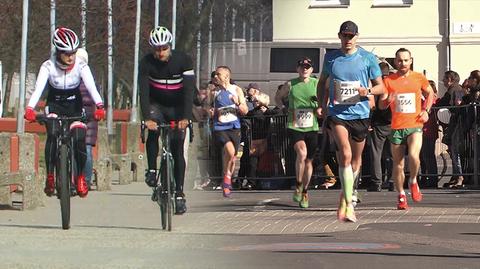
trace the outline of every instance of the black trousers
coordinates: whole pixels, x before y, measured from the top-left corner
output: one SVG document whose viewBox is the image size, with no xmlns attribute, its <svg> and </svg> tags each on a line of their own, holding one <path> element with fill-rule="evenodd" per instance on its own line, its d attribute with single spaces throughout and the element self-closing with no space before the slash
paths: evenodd
<svg viewBox="0 0 480 269">
<path fill-rule="evenodd" d="M 383 171 L 388 170 L 387 180 L 391 178 L 392 164 L 392 158 L 391 154 L 390 143 L 387 138 L 391 131 L 391 125 L 380 125 L 378 126 L 372 126 L 372 131 L 370 132 L 371 144 L 370 148 L 371 166 L 371 182 L 379 185 L 382 184 L 383 178 Z"/>
</svg>

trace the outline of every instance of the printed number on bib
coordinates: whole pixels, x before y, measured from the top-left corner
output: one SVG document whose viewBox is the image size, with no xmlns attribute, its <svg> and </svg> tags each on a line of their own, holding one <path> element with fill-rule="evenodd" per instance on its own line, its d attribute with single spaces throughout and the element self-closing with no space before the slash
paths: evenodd
<svg viewBox="0 0 480 269">
<path fill-rule="evenodd" d="M 401 113 L 415 113 L 416 111 L 415 97 L 415 93 L 405 93 L 401 94 L 398 94 L 396 97 L 395 104 L 396 112 Z"/>
<path fill-rule="evenodd" d="M 294 127 L 299 128 L 308 128 L 313 127 L 314 119 L 314 115 L 312 109 L 295 109 L 294 112 L 294 117 L 295 115 L 294 122 Z"/>
<path fill-rule="evenodd" d="M 360 96 L 357 89 L 361 86 L 359 81 L 341 81 L 335 80 L 334 82 L 335 96 L 334 104 L 355 104 L 359 102 L 360 102 Z"/>
<path fill-rule="evenodd" d="M 238 118 L 236 114 L 236 110 L 234 108 L 228 107 L 224 107 L 222 108 L 218 108 L 218 121 L 221 123 L 229 123 L 237 120 Z"/>
</svg>

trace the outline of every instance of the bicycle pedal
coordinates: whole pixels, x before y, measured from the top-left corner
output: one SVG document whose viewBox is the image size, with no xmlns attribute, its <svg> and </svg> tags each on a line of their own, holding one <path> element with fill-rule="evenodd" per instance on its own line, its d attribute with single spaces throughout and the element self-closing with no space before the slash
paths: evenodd
<svg viewBox="0 0 480 269">
<path fill-rule="evenodd" d="M 71 197 L 77 196 L 78 194 L 76 190 L 70 190 L 70 193 Z"/>
<path fill-rule="evenodd" d="M 158 201 L 158 196 L 156 191 L 154 191 L 151 196 L 151 200 L 155 202 Z"/>
</svg>

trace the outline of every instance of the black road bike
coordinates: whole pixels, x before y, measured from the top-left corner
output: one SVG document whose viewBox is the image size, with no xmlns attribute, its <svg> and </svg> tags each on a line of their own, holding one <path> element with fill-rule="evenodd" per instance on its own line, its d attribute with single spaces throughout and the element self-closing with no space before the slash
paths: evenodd
<svg viewBox="0 0 480 269">
<path fill-rule="evenodd" d="M 80 116 L 74 116 L 70 117 L 64 116 L 51 117 L 41 114 L 36 117 L 38 123 L 45 124 L 49 121 L 59 127 L 58 134 L 56 138 L 57 152 L 55 163 L 56 197 L 60 200 L 62 224 L 63 229 L 70 229 L 70 197 L 75 194 L 70 190 L 75 188 L 75 162 L 73 140 L 70 130 L 70 125 L 75 121 L 80 121 L 84 122 L 86 118 L 84 113 Z"/>
<path fill-rule="evenodd" d="M 162 229 L 170 231 L 172 230 L 172 221 L 175 210 L 175 181 L 173 171 L 174 160 L 170 148 L 170 134 L 173 129 L 177 127 L 176 122 L 172 122 L 169 124 L 158 124 L 157 130 L 160 134 L 161 142 L 162 146 L 161 150 L 160 169 L 156 174 L 157 178 L 157 186 L 153 187 L 152 200 L 157 202 L 160 208 Z M 141 139 L 142 143 L 145 143 L 145 134 L 146 126 L 144 121 L 141 122 Z"/>
</svg>

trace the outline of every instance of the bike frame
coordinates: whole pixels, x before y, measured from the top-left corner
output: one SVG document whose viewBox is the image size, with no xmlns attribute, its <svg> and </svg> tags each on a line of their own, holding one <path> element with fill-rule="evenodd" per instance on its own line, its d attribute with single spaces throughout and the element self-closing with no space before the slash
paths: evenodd
<svg viewBox="0 0 480 269">
<path fill-rule="evenodd" d="M 36 117 L 38 122 L 44 124 L 49 121 L 54 123 L 54 124 L 58 122 L 59 130 L 58 136 L 56 137 L 57 153 L 55 164 L 55 173 L 57 196 L 59 198 L 61 207 L 62 227 L 64 229 L 70 229 L 70 204 L 71 192 L 70 190 L 73 183 L 74 185 L 75 158 L 73 152 L 73 140 L 70 131 L 70 126 L 73 121 L 82 121 L 85 119 L 85 115 L 80 116 L 68 117 L 61 116 L 55 117 L 47 117 L 44 115 L 40 115 Z"/>
<path fill-rule="evenodd" d="M 176 124 L 172 122 L 171 124 L 157 124 L 157 131 L 160 132 L 160 137 L 162 145 L 161 151 L 160 166 L 159 172 L 157 174 L 157 179 L 158 185 L 153 188 L 153 197 L 156 197 L 156 200 L 160 208 L 162 228 L 171 231 L 172 225 L 173 213 L 175 209 L 175 182 L 173 172 L 173 167 L 174 163 L 172 154 L 170 150 L 170 133 L 176 126 Z M 142 143 L 145 143 L 145 135 L 146 125 L 142 120 L 141 129 L 141 135 Z"/>
</svg>

